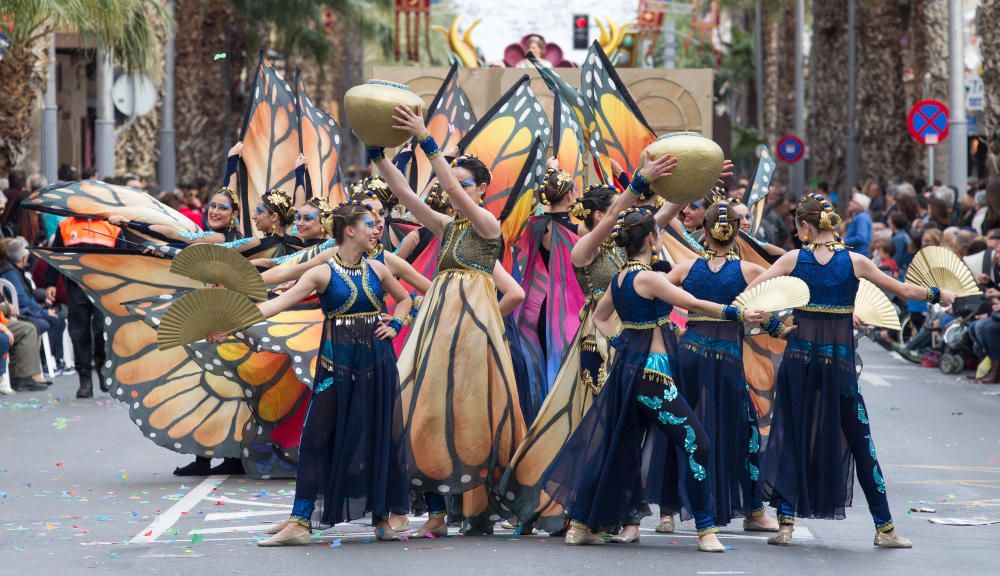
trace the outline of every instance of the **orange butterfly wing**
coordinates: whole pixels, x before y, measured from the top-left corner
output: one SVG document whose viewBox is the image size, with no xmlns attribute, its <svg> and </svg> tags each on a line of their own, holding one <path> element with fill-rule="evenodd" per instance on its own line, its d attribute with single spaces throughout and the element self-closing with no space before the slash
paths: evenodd
<svg viewBox="0 0 1000 576">
<path fill-rule="evenodd" d="M 589 51 L 581 70 L 583 94 L 586 101 L 595 112 L 596 122 L 609 158 L 614 160 L 630 174 L 638 167 L 642 151 L 657 137 L 596 40 Z M 602 165 L 602 170 L 610 170 L 609 166 Z"/>
<path fill-rule="evenodd" d="M 296 98 L 299 128 L 301 136 L 302 151 L 306 158 L 306 167 L 312 193 L 327 199 L 335 205 L 344 200 L 343 188 L 339 181 L 338 164 L 342 139 L 342 131 L 333 118 L 317 107 L 307 95 L 305 85 L 297 73 L 296 86 Z M 304 199 L 296 198 L 294 204 L 299 205 Z"/>
<path fill-rule="evenodd" d="M 276 188 L 283 189 L 291 195 L 294 184 L 294 170 L 300 147 L 294 92 L 291 87 L 262 54 L 258 65 L 253 89 L 244 122 L 241 138 L 243 143 L 241 168 L 239 180 L 240 210 L 239 216 L 245 235 L 249 236 L 253 231 L 251 212 L 260 202 L 266 192 Z"/>
<path fill-rule="evenodd" d="M 556 94 L 554 100 L 554 134 L 553 147 L 560 169 L 572 176 L 576 187 L 579 192 L 583 191 L 585 173 L 586 167 L 584 162 L 585 146 L 585 136 L 570 107 L 564 103 L 562 96 Z"/>
</svg>

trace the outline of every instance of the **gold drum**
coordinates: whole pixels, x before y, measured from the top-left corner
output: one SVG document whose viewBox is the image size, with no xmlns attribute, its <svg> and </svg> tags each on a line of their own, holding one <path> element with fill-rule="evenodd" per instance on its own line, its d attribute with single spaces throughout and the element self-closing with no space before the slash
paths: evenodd
<svg viewBox="0 0 1000 576">
<path fill-rule="evenodd" d="M 392 117 L 397 106 L 406 106 L 416 112 L 423 103 L 422 99 L 410 90 L 406 85 L 380 80 L 369 80 L 364 84 L 353 87 L 345 95 L 345 112 L 351 128 L 367 146 L 380 146 L 388 148 L 398 147 L 411 137 L 408 133 L 393 128 L 394 122 Z"/>
<path fill-rule="evenodd" d="M 650 186 L 658 195 L 670 202 L 677 204 L 684 204 L 699 200 L 708 194 L 718 179 L 724 162 L 724 154 L 720 146 L 710 139 L 693 132 L 677 132 L 661 136 L 644 150 L 640 162 L 644 165 L 647 151 L 655 159 L 667 154 L 673 155 L 677 160 L 677 164 L 672 173 L 653 181 Z"/>
</svg>

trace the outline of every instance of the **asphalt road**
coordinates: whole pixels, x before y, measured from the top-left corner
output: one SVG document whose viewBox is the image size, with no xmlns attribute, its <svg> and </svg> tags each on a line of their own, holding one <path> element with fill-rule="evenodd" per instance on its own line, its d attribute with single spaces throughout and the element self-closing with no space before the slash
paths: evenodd
<svg viewBox="0 0 1000 576">
<path fill-rule="evenodd" d="M 986 386 L 907 363 L 868 343 L 862 346 L 865 368 L 862 381 L 897 528 L 915 542 L 913 550 L 881 550 L 872 548 L 873 528 L 859 487 L 855 487 L 855 504 L 844 521 L 799 521 L 793 548 L 767 546 L 764 536 L 742 532 L 736 523 L 721 533 L 727 554 L 698 553 L 692 524 L 684 523 L 675 535 L 655 535 L 653 518 L 644 523 L 641 544 L 572 549 L 546 536 L 516 536 L 505 530 L 494 536 L 385 543 L 374 542 L 364 524 L 340 526 L 316 538 L 312 547 L 263 549 L 254 546 L 268 524 L 287 516 L 294 486 L 291 481 L 255 481 L 236 476 L 177 480 L 169 472 L 191 458 L 167 451 L 141 437 L 124 407 L 100 392 L 95 400 L 75 400 L 75 377 L 60 378 L 48 393 L 24 393 L 0 398 L 0 574 L 272 574 L 503 575 L 528 574 L 841 574 L 1000 574 L 1000 526 L 949 526 L 929 523 L 932 518 L 1000 518 L 1000 386 Z M 934 508 L 934 513 L 907 512 L 912 508 Z"/>
</svg>

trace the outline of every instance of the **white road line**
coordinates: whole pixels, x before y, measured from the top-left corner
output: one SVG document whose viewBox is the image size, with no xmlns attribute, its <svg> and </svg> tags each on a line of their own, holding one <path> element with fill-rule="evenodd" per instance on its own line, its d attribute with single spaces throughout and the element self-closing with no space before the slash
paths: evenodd
<svg viewBox="0 0 1000 576">
<path fill-rule="evenodd" d="M 213 513 L 206 514 L 204 519 L 206 522 L 230 520 L 261 516 L 288 515 L 287 510 L 277 509 L 278 510 L 254 511 L 235 512 Z"/>
<path fill-rule="evenodd" d="M 254 532 L 263 531 L 270 528 L 275 524 L 267 524 L 240 526 L 236 526 L 213 528 L 192 529 L 188 533 L 188 535 L 202 534 L 218 534 L 244 532 Z"/>
<path fill-rule="evenodd" d="M 239 504 L 251 506 L 273 508 L 280 508 L 284 511 L 288 511 L 292 508 L 291 504 L 272 503 L 248 500 L 233 499 L 226 496 L 216 497 L 208 497 L 206 496 L 201 499 L 214 502 L 220 501 L 226 504 Z"/>
<path fill-rule="evenodd" d="M 182 514 L 191 510 L 208 494 L 225 480 L 229 475 L 219 475 L 208 477 L 179 500 L 173 506 L 157 517 L 145 528 L 129 542 L 133 544 L 153 542 L 166 530 L 172 527 L 180 518 Z"/>
<path fill-rule="evenodd" d="M 893 385 L 887 379 L 877 374 L 863 371 L 860 378 L 875 387 L 890 387 Z"/>
</svg>

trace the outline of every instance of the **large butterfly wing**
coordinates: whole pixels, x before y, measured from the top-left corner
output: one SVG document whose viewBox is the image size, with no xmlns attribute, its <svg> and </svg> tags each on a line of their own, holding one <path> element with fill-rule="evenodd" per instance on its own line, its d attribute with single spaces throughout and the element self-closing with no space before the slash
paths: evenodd
<svg viewBox="0 0 1000 576">
<path fill-rule="evenodd" d="M 28 209 L 66 216 L 91 217 L 104 219 L 115 215 L 148 224 L 164 225 L 186 232 L 196 232 L 200 229 L 189 219 L 173 209 L 155 199 L 152 195 L 123 186 L 109 184 L 95 180 L 85 180 L 76 182 L 57 184 L 44 188 L 30 195 L 22 202 L 21 206 Z M 160 239 L 150 238 L 132 230 L 136 234 L 155 243 L 163 243 Z"/>
<path fill-rule="evenodd" d="M 606 172 L 607 166 L 602 166 L 601 159 L 607 164 L 607 151 L 603 141 L 594 111 L 577 89 L 561 78 L 554 69 L 540 65 L 534 57 L 530 55 L 528 57 L 535 66 L 543 80 L 559 101 L 558 105 L 571 112 L 582 132 L 582 139 L 594 160 L 598 175 L 602 182 L 608 182 L 610 178 L 610 171 Z M 556 130 L 556 138 L 559 138 L 559 130 Z M 572 171 L 562 168 L 568 172 Z"/>
<path fill-rule="evenodd" d="M 597 126 L 603 139 L 609 158 L 614 160 L 630 174 L 638 167 L 642 151 L 656 139 L 655 134 L 627 89 L 598 43 L 594 41 L 589 51 L 581 70 L 584 99 L 595 112 Z M 610 167 L 602 165 L 602 169 L 610 173 Z"/>
<path fill-rule="evenodd" d="M 301 383 L 311 388 L 313 383 L 312 378 L 315 373 L 324 317 L 322 311 L 313 304 L 308 304 L 274 315 L 266 321 L 241 331 L 238 336 L 244 342 L 255 352 L 269 352 L 287 355 L 291 361 L 291 369 Z"/>
<path fill-rule="evenodd" d="M 462 140 L 459 144 L 461 152 L 477 156 L 492 172 L 492 180 L 483 198 L 483 206 L 492 212 L 497 218 L 501 218 L 512 196 L 517 196 L 525 180 L 524 171 L 528 165 L 547 149 L 551 136 L 551 127 L 542 107 L 530 89 L 529 76 L 525 75 L 512 86 Z M 535 146 L 536 137 L 542 144 L 540 151 Z"/>
<path fill-rule="evenodd" d="M 306 158 L 306 167 L 312 193 L 327 199 L 335 206 L 344 200 L 342 185 L 338 187 L 338 164 L 342 139 L 341 129 L 331 116 L 316 106 L 306 93 L 306 86 L 297 72 L 296 85 L 296 99 L 302 151 Z M 296 198 L 294 204 L 299 205 L 304 199 Z"/>
<path fill-rule="evenodd" d="M 521 237 L 529 219 L 535 212 L 538 203 L 535 191 L 542 181 L 545 170 L 544 145 L 541 139 L 536 137 L 532 150 L 528 155 L 529 161 L 525 166 L 519 179 L 513 189 L 518 192 L 510 196 L 505 207 L 500 216 L 502 237 L 505 248 L 501 258 L 504 267 L 518 279 L 518 272 L 515 268 L 512 251 L 509 247 L 515 246 Z"/>
<path fill-rule="evenodd" d="M 769 433 L 773 408 L 775 376 L 785 349 L 786 340 L 774 338 L 763 332 L 749 336 L 744 339 L 743 354 L 745 375 L 758 416 L 761 434 L 766 437 Z M 741 259 L 768 268 L 777 259 L 763 250 L 752 238 L 741 232 L 737 240 L 736 247 Z"/>
<path fill-rule="evenodd" d="M 580 126 L 571 110 L 560 95 L 556 94 L 554 100 L 554 132 L 553 150 L 559 164 L 560 169 L 572 176 L 577 190 L 583 191 L 585 172 L 585 137 Z"/>
<path fill-rule="evenodd" d="M 750 189 L 746 194 L 744 201 L 749 210 L 750 224 L 750 234 L 755 235 L 760 227 L 771 181 L 776 165 L 767 146 L 759 144 L 757 152 L 759 158 Z"/>
<path fill-rule="evenodd" d="M 259 61 L 241 136 L 243 144 L 241 169 L 239 178 L 240 218 L 245 235 L 249 236 L 253 231 L 251 212 L 259 203 L 266 192 L 278 187 L 291 194 L 293 190 L 295 165 L 300 149 L 295 92 L 262 54 Z"/>
<path fill-rule="evenodd" d="M 428 130 L 444 154 L 450 155 L 453 150 L 476 123 L 476 117 L 470 103 L 459 82 L 458 64 L 454 63 L 451 67 L 446 77 L 427 110 L 425 121 Z M 419 194 L 423 194 L 434 175 L 430 163 L 425 154 L 413 154 L 410 164 L 409 180 L 411 188 Z M 416 143 L 411 141 L 411 147 L 416 148 Z"/>
<path fill-rule="evenodd" d="M 119 251 L 87 251 L 64 249 L 59 251 L 35 250 L 36 254 L 80 286 L 105 316 L 108 352 L 103 374 L 115 398 L 128 404 L 130 417 L 144 435 L 160 446 L 179 452 L 209 457 L 239 457 L 244 428 L 252 416 L 240 387 L 220 370 L 211 369 L 189 357 L 182 347 L 160 352 L 157 348 L 156 331 L 128 311 L 125 302 L 173 293 L 185 289 L 203 288 L 205 284 L 169 273 L 170 260 Z"/>
<path fill-rule="evenodd" d="M 285 354 L 274 352 L 254 352 L 234 335 L 221 344 L 210 344 L 204 341 L 184 346 L 189 357 L 210 372 L 218 373 L 239 386 L 247 405 L 254 417 L 246 424 L 242 440 L 242 457 L 245 470 L 253 478 L 294 477 L 300 435 L 310 391 L 295 375 L 290 358 Z M 155 330 L 166 310 L 184 291 L 139 300 L 125 304 L 130 312 Z"/>
</svg>

